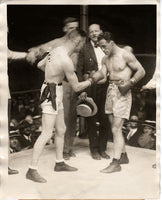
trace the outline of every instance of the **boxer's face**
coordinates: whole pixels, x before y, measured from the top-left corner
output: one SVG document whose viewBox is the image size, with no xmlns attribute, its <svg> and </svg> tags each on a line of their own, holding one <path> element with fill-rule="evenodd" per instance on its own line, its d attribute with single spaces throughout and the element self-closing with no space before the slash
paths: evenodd
<svg viewBox="0 0 162 200">
<path fill-rule="evenodd" d="M 97 42 L 98 38 L 98 37 L 102 32 L 102 30 L 101 30 L 99 25 L 97 24 L 93 24 L 89 26 L 89 37 L 93 42 Z"/>
<path fill-rule="evenodd" d="M 72 30 L 76 29 L 79 25 L 79 23 L 77 22 L 73 22 L 66 24 L 66 26 L 64 28 L 64 32 L 68 33 L 67 34 L 71 32 Z"/>
<path fill-rule="evenodd" d="M 78 42 L 76 42 L 77 44 L 75 48 L 75 52 L 77 52 L 81 50 L 81 49 L 85 43 L 86 42 L 86 38 L 84 37 L 78 36 L 76 40 L 74 40 Z"/>
<path fill-rule="evenodd" d="M 113 41 L 108 42 L 104 39 L 101 39 L 98 43 L 98 44 L 102 50 L 106 55 L 110 55 L 112 51 L 113 43 Z"/>
</svg>

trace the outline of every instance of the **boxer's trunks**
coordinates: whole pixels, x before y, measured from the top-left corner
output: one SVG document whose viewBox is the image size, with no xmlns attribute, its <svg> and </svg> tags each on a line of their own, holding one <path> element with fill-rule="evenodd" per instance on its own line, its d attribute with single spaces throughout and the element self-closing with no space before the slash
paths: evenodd
<svg viewBox="0 0 162 200">
<path fill-rule="evenodd" d="M 127 94 L 124 96 L 121 94 L 118 88 L 119 84 L 119 81 L 110 81 L 109 88 L 108 86 L 107 92 L 105 104 L 105 113 L 108 114 L 112 114 L 115 116 L 113 117 L 118 117 L 122 118 L 129 119 L 131 108 L 132 103 L 132 99 L 131 90 L 129 90 Z"/>
<path fill-rule="evenodd" d="M 50 97 L 50 92 L 48 92 L 47 97 L 41 104 L 42 112 L 43 113 L 50 114 L 54 114 L 54 115 L 58 114 L 58 111 L 62 109 L 63 109 L 63 101 L 62 103 L 63 97 L 63 89 L 62 84 L 56 84 L 55 87 L 55 94 L 53 95 L 56 95 L 55 100 L 55 107 L 53 106 L 52 101 Z M 42 85 L 41 90 L 41 97 L 42 99 L 42 94 L 46 87 L 47 87 L 47 83 L 45 81 Z"/>
</svg>

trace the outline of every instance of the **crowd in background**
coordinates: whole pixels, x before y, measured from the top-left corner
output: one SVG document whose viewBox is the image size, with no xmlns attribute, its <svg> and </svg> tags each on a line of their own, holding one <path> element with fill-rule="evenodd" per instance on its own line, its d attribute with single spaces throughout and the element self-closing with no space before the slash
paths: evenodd
<svg viewBox="0 0 162 200">
<path fill-rule="evenodd" d="M 33 92 L 14 94 L 12 96 L 12 100 L 11 117 L 9 131 L 10 129 L 10 153 L 17 152 L 25 149 L 29 149 L 33 147 L 36 140 L 41 132 L 41 109 L 39 101 L 39 91 Z M 130 116 L 130 120 L 125 121 L 123 128 L 123 134 L 127 145 L 144 148 L 156 150 L 156 97 L 155 90 L 147 91 L 148 90 L 141 91 L 133 89 L 132 93 L 132 97 L 133 97 L 131 114 Z M 83 136 L 81 132 L 79 133 L 76 129 L 76 135 L 82 138 L 86 138 L 89 136 L 85 136 L 85 131 Z M 53 136 L 47 144 L 54 143 L 54 133 Z M 109 136 L 108 141 L 113 141 L 112 136 Z M 79 125 L 79 117 L 78 115 L 77 125 L 77 129 Z M 85 129 L 85 127 L 80 127 L 79 131 Z"/>
</svg>

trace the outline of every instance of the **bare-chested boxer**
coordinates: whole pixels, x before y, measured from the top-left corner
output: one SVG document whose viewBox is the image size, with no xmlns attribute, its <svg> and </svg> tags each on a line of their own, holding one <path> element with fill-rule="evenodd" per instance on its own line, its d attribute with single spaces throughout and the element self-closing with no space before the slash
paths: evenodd
<svg viewBox="0 0 162 200">
<path fill-rule="evenodd" d="M 75 92 L 73 90 L 71 86 L 66 79 L 63 82 L 63 95 L 64 115 L 65 119 L 66 129 L 64 140 L 64 150 L 63 155 L 66 160 L 70 159 L 70 157 L 74 157 L 75 155 L 73 151 L 73 144 L 75 136 L 76 122 L 76 108 L 75 110 L 77 96 Z M 38 68 L 40 65 L 39 60 L 42 60 L 45 55 L 50 51 L 55 48 L 64 44 L 68 38 L 68 34 L 79 26 L 79 23 L 77 19 L 73 17 L 67 17 L 63 22 L 64 26 L 63 27 L 63 31 L 65 34 L 63 37 L 57 38 L 53 40 L 38 46 L 31 48 L 28 50 L 27 59 L 32 65 L 38 63 Z M 71 58 L 74 64 L 75 69 L 76 71 L 76 67 L 78 52 L 76 49 L 71 56 Z M 44 68 L 41 64 L 41 68 L 43 67 L 43 70 Z"/>
<path fill-rule="evenodd" d="M 80 91 L 91 85 L 93 79 L 88 79 L 87 81 L 79 82 L 76 75 L 74 71 L 74 66 L 70 56 L 76 49 L 81 49 L 86 39 L 86 35 L 85 32 L 79 29 L 77 29 L 72 31 L 68 36 L 68 38 L 64 45 L 56 48 L 51 51 L 46 58 L 45 58 L 39 63 L 40 67 L 44 67 L 45 62 L 45 80 L 42 86 L 41 91 L 41 96 L 42 118 L 42 132 L 36 142 L 34 146 L 33 154 L 31 164 L 26 175 L 26 178 L 36 182 L 40 182 L 42 183 L 47 181 L 42 177 L 41 177 L 37 171 L 37 165 L 42 151 L 45 145 L 52 135 L 53 130 L 54 126 L 56 130 L 55 142 L 56 146 L 56 164 L 54 170 L 59 172 L 60 171 L 76 171 L 77 169 L 68 165 L 64 163 L 63 156 L 63 152 L 64 136 L 66 128 L 64 122 L 64 114 L 62 98 L 63 98 L 63 93 L 62 82 L 65 74 L 74 91 Z"/>
<path fill-rule="evenodd" d="M 99 36 L 98 40 L 98 44 L 103 51 L 106 55 L 102 61 L 102 69 L 94 74 L 92 78 L 96 81 L 100 80 L 104 77 L 106 79 L 109 73 L 110 84 L 107 90 L 107 95 L 105 105 L 105 113 L 109 115 L 109 120 L 111 124 L 112 134 L 113 132 L 114 150 L 114 154 L 113 159 L 109 166 L 100 171 L 104 173 L 109 173 L 116 172 L 121 170 L 120 164 L 128 164 L 129 162 L 125 148 L 125 142 L 122 133 L 122 127 L 125 119 L 129 119 L 132 101 L 131 91 L 131 87 L 133 86 L 140 80 L 144 77 L 145 71 L 141 65 L 130 50 L 126 48 L 121 48 L 115 44 L 116 43 L 112 40 L 112 36 L 110 32 L 105 32 L 104 34 Z"/>
</svg>

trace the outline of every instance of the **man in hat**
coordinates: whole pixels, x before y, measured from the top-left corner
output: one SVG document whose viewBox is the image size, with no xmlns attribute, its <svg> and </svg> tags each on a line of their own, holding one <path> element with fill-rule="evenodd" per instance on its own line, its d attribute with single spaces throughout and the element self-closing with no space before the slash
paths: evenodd
<svg viewBox="0 0 162 200">
<path fill-rule="evenodd" d="M 104 107 L 108 82 L 104 83 L 101 81 L 97 83 L 86 89 L 86 93 L 81 93 L 81 98 L 85 98 L 84 96 L 88 95 L 87 96 L 92 98 L 96 104 L 98 108 L 98 111 L 96 115 L 88 117 L 86 119 L 87 130 L 86 131 L 88 135 L 89 141 L 89 145 L 90 151 L 92 158 L 97 160 L 101 160 L 101 157 L 106 159 L 110 158 L 108 154 L 106 153 L 109 128 L 108 116 L 106 115 L 104 111 Z M 89 33 L 89 41 L 85 44 L 83 48 L 80 52 L 78 58 L 78 60 L 77 73 L 80 81 L 89 78 L 90 74 L 101 69 L 102 65 L 101 66 L 101 61 L 105 54 L 104 53 L 97 44 L 97 40 L 98 36 L 102 33 L 102 30 L 99 24 L 91 24 L 88 29 Z"/>
<path fill-rule="evenodd" d="M 138 141 L 139 146 L 143 148 L 152 149 L 156 149 L 156 139 L 155 132 L 156 128 L 155 130 L 156 123 L 155 121 L 145 120 L 143 124 L 142 123 L 143 128 L 143 132 L 139 138 Z"/>
<path fill-rule="evenodd" d="M 109 166 L 100 171 L 104 173 L 109 173 L 116 172 L 121 170 L 120 164 L 125 164 L 127 163 L 124 137 L 123 137 L 122 133 L 122 129 L 125 119 L 129 119 L 132 101 L 131 92 L 131 88 L 139 81 L 145 76 L 145 72 L 142 66 L 135 57 L 132 52 L 128 51 L 127 49 L 121 48 L 115 44 L 115 43 L 110 32 L 106 32 L 98 37 L 98 44 L 103 51 L 106 55 L 102 61 L 102 69 L 94 74 L 93 75 L 93 80 L 98 81 L 103 78 L 107 79 L 107 75 L 109 74 L 109 86 L 107 92 L 105 107 L 105 112 L 108 114 L 110 123 L 111 123 L 111 127 L 113 135 L 114 147 L 114 152 L 113 159 Z"/>
<path fill-rule="evenodd" d="M 19 130 L 17 129 L 13 129 L 10 127 L 9 135 L 10 147 L 10 153 L 19 152 L 21 150 L 21 146 L 20 139 L 21 135 L 19 134 Z"/>
<path fill-rule="evenodd" d="M 51 137 L 53 132 L 54 126 L 56 130 L 55 140 L 56 148 L 56 164 L 54 170 L 58 172 L 63 171 L 76 171 L 77 169 L 66 164 L 63 159 L 63 152 L 64 136 L 66 128 L 64 121 L 64 116 L 63 103 L 62 101 L 63 97 L 63 93 L 62 82 L 65 75 L 75 92 L 81 91 L 92 84 L 92 78 L 82 82 L 78 82 L 77 76 L 74 71 L 74 66 L 70 56 L 76 49 L 81 49 L 86 39 L 86 35 L 85 32 L 79 29 L 70 31 L 68 38 L 64 44 L 64 45 L 53 49 L 39 64 L 43 66 L 45 65 L 45 80 L 42 86 L 41 91 L 41 95 L 42 119 L 42 131 L 35 144 L 34 147 L 31 163 L 27 172 L 26 178 L 36 182 L 43 183 L 47 181 L 42 177 L 40 175 L 37 170 L 37 167 L 40 156 L 44 147 L 47 142 Z"/>
<path fill-rule="evenodd" d="M 31 127 L 32 123 L 31 125 L 28 121 L 24 120 L 22 121 L 21 121 L 18 127 L 20 131 L 21 137 L 20 141 L 22 146 L 22 148 L 30 148 L 32 146 Z"/>
</svg>

